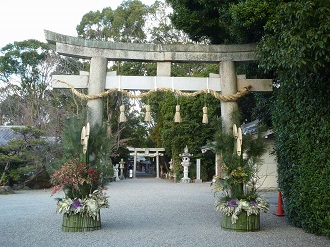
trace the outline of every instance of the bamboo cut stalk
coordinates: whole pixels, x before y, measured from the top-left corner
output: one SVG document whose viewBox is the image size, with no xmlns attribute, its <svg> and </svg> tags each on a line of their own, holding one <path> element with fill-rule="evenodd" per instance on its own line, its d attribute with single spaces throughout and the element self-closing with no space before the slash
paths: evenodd
<svg viewBox="0 0 330 247">
<path fill-rule="evenodd" d="M 83 215 L 79 214 L 71 215 L 64 214 L 63 217 L 62 231 L 65 232 L 81 232 L 92 231 L 101 229 L 101 223 L 100 212 L 98 216 L 94 220 L 91 216 Z"/>
<path fill-rule="evenodd" d="M 229 231 L 242 232 L 248 232 L 259 231 L 260 229 L 260 214 L 256 215 L 253 214 L 249 216 L 248 217 L 247 212 L 243 211 L 238 215 L 238 220 L 233 224 L 231 220 L 231 216 L 228 216 L 224 214 L 222 214 L 221 219 L 221 225 L 222 229 Z"/>
</svg>

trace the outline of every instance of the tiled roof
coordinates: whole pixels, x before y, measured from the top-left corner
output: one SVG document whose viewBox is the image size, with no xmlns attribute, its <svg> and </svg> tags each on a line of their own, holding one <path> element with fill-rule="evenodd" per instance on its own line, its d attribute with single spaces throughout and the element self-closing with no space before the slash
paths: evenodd
<svg viewBox="0 0 330 247">
<path fill-rule="evenodd" d="M 241 125 L 242 133 L 244 135 L 253 135 L 258 133 L 258 127 L 259 121 L 258 119 L 251 122 L 244 124 Z M 268 138 L 268 136 L 273 134 L 273 130 L 271 128 L 261 135 L 264 136 L 262 137 Z M 206 145 L 199 148 L 203 151 L 201 152 L 206 152 L 207 150 L 211 150 L 212 148 L 208 145 Z M 216 144 L 214 143 L 216 142 L 212 142 L 212 145 Z"/>
<path fill-rule="evenodd" d="M 258 133 L 258 129 L 259 121 L 258 119 L 251 122 L 244 124 L 242 124 L 241 129 L 242 129 L 242 133 L 243 135 L 247 135 L 251 134 L 254 135 Z M 268 129 L 268 130 L 262 133 L 262 137 L 263 136 L 267 138 L 268 136 L 273 134 L 273 130 L 272 129 Z"/>
<path fill-rule="evenodd" d="M 243 135 L 252 134 L 256 134 L 258 132 L 258 128 L 259 120 L 255 120 L 253 121 L 248 123 L 242 124 L 241 129 L 242 129 L 242 133 Z"/>
<path fill-rule="evenodd" d="M 0 146 L 7 145 L 9 141 L 20 138 L 20 136 L 19 134 L 15 134 L 13 130 L 11 129 L 14 127 L 22 127 L 20 126 L 0 126 Z"/>
</svg>

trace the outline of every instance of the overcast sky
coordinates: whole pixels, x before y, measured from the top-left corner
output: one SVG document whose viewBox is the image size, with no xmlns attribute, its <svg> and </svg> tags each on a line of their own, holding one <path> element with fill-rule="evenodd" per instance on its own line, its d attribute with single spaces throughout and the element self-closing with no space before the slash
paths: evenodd
<svg viewBox="0 0 330 247">
<path fill-rule="evenodd" d="M 76 27 L 80 22 L 84 14 L 88 13 L 90 11 L 102 10 L 103 8 L 108 7 L 115 9 L 122 3 L 122 0 L 58 0 L 54 1 L 40 0 L 0 0 L 0 48 L 15 41 L 21 41 L 29 39 L 36 39 L 45 42 L 44 33 L 44 29 L 63 34 L 73 36 L 77 36 Z M 153 4 L 156 0 L 140 0 L 145 4 L 149 5 Z"/>
</svg>

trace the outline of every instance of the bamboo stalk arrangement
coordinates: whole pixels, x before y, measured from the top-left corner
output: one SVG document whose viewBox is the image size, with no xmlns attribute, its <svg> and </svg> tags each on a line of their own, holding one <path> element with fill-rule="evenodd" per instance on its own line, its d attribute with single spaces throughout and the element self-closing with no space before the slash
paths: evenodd
<svg viewBox="0 0 330 247">
<path fill-rule="evenodd" d="M 75 214 L 71 215 L 65 214 L 63 216 L 62 231 L 65 232 L 84 232 L 97 230 L 101 229 L 101 223 L 100 212 L 98 216 L 94 218 L 84 214 Z"/>
<path fill-rule="evenodd" d="M 238 216 L 238 217 L 237 221 L 233 224 L 231 218 L 232 217 L 225 214 L 222 214 L 221 221 L 221 227 L 225 230 L 229 231 L 242 232 L 248 232 L 259 231 L 260 229 L 260 214 L 256 215 L 253 214 L 248 216 L 246 211 L 242 211 Z"/>
</svg>

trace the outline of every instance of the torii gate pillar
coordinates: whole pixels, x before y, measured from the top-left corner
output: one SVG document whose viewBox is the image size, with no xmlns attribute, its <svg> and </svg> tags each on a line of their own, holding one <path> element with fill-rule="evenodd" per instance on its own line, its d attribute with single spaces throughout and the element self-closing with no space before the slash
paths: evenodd
<svg viewBox="0 0 330 247">
<path fill-rule="evenodd" d="M 88 87 L 88 95 L 97 95 L 104 92 L 105 85 L 107 73 L 107 59 L 104 57 L 91 57 L 90 71 Z M 88 116 L 87 116 L 88 122 L 93 126 L 97 125 L 102 126 L 103 112 L 103 98 L 95 99 L 87 101 Z"/>
<path fill-rule="evenodd" d="M 221 90 L 223 95 L 235 94 L 237 91 L 237 76 L 234 61 L 230 60 L 224 60 L 220 62 L 219 67 L 220 80 Z M 236 101 L 221 101 L 221 116 L 222 118 L 224 131 L 228 133 L 232 129 L 233 123 L 233 115 L 238 109 L 238 105 Z M 223 174 L 220 163 L 222 162 L 222 155 L 216 152 L 215 165 L 215 175 L 219 177 L 223 177 Z"/>
<path fill-rule="evenodd" d="M 171 62 L 157 62 L 157 76 L 171 76 Z"/>
<path fill-rule="evenodd" d="M 222 93 L 224 95 L 235 94 L 237 91 L 237 78 L 234 61 L 230 60 L 225 60 L 220 62 L 219 67 L 220 77 L 220 81 Z M 221 101 L 221 114 L 224 126 L 223 126 L 226 132 L 230 131 L 233 125 L 233 113 L 237 111 L 238 109 L 238 105 L 236 101 Z"/>
</svg>

